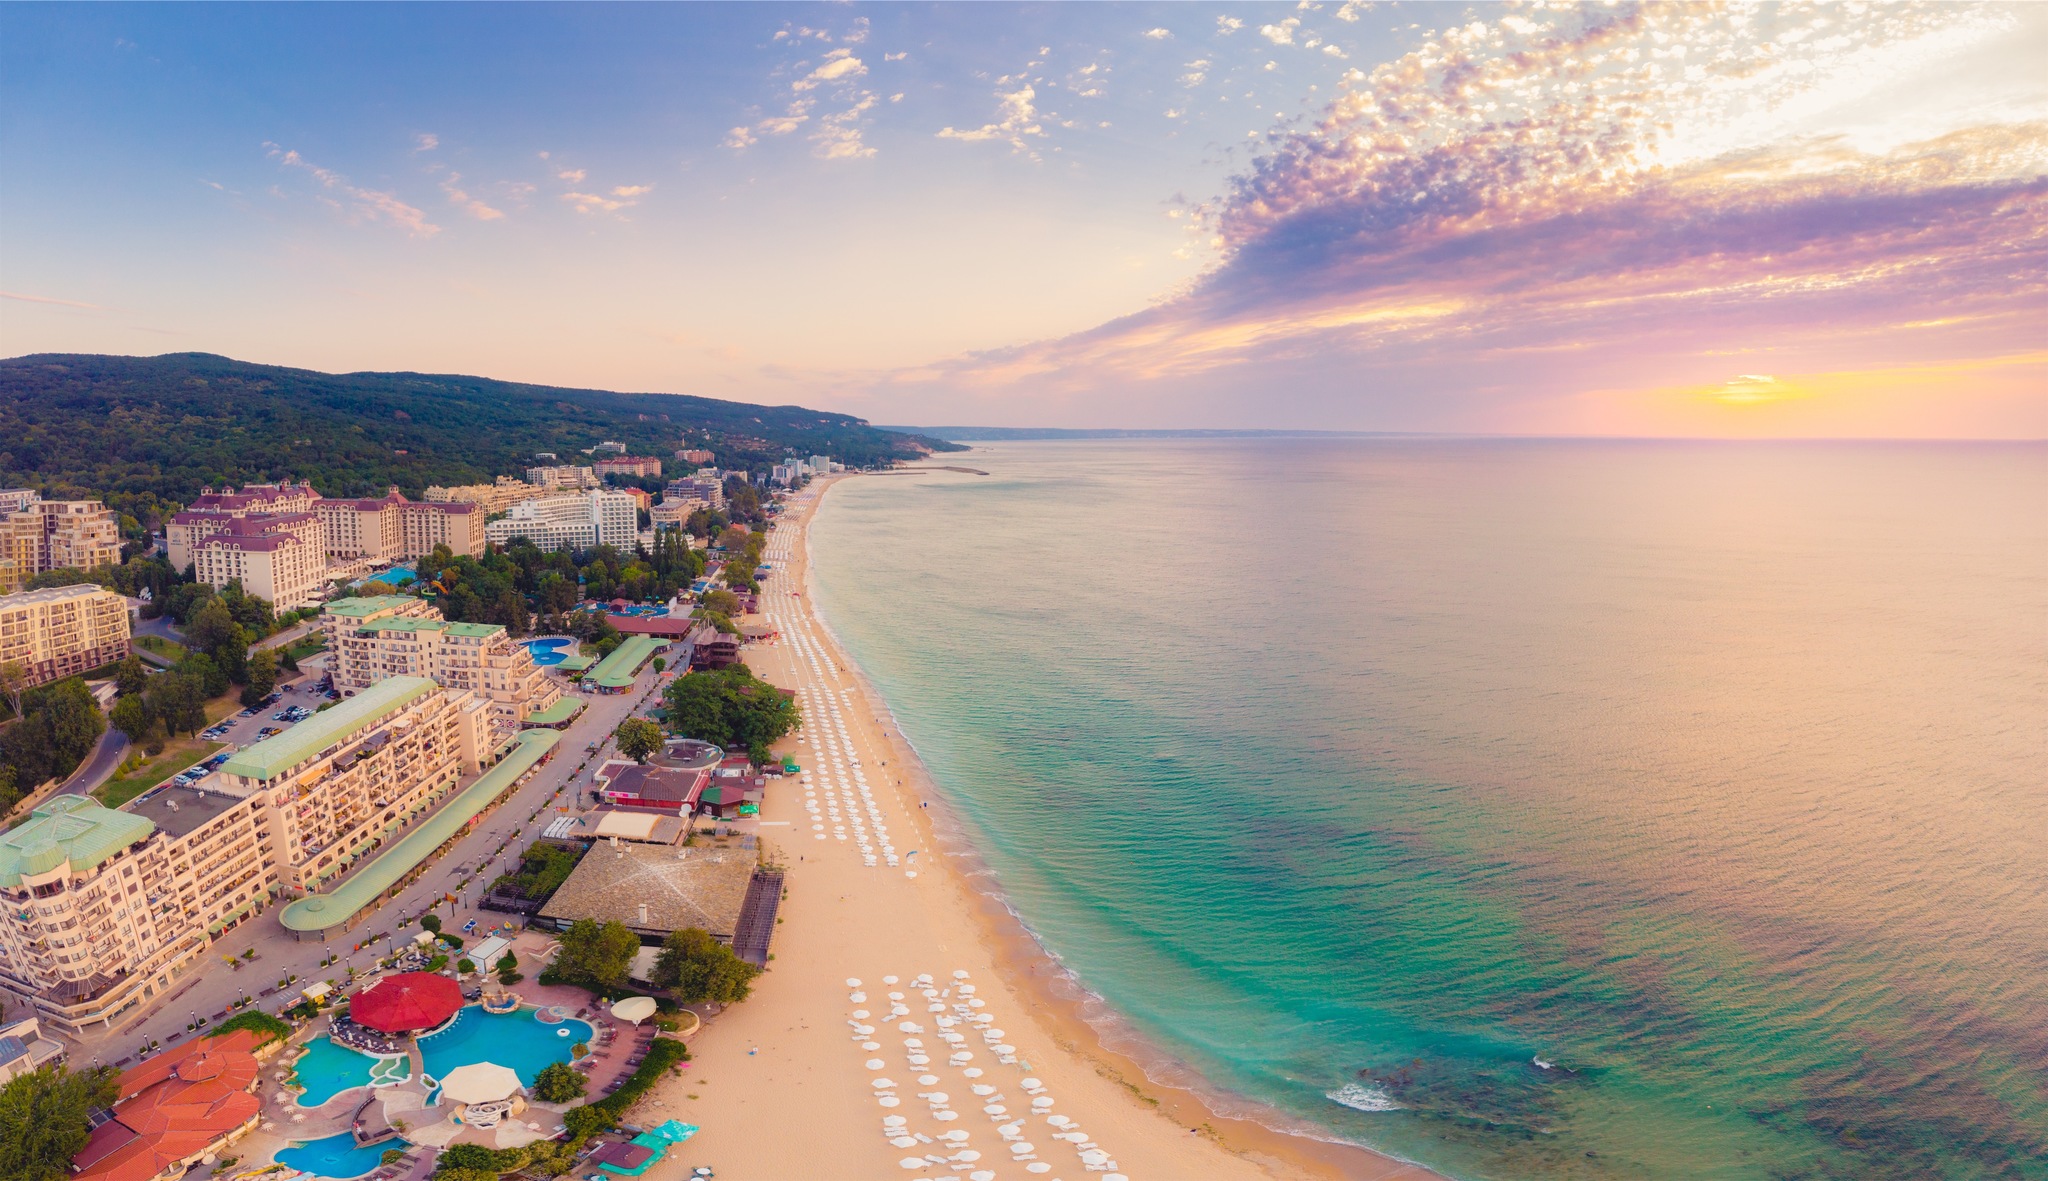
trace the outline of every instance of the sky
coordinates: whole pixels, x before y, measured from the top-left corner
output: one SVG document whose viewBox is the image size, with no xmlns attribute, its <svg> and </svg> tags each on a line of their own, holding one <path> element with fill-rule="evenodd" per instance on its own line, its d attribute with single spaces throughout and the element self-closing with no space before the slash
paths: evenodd
<svg viewBox="0 0 2048 1181">
<path fill-rule="evenodd" d="M 1585 435 L 2043 438 L 2048 427 L 2048 5 L 1464 5 L 1331 2 L 1277 4 L 0 5 L 0 352 L 208 353 L 329 371 L 405 370 L 815 406 L 894 424 L 1322 429 Z"/>
</svg>

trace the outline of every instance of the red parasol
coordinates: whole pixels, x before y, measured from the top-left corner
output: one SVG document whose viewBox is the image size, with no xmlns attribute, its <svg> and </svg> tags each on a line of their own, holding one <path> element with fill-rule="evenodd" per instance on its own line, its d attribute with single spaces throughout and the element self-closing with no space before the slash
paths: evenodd
<svg viewBox="0 0 2048 1181">
<path fill-rule="evenodd" d="M 391 976 L 354 995 L 350 1001 L 350 1017 L 358 1023 L 388 1033 L 409 1033 L 433 1028 L 444 1023 L 463 1006 L 463 998 L 458 985 L 451 978 L 431 973 L 415 972 Z"/>
</svg>

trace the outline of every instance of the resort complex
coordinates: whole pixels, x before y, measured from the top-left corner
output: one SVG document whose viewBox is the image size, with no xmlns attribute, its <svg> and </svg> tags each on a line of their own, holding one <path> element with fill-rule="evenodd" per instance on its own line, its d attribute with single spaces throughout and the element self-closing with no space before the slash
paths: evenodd
<svg viewBox="0 0 2048 1181">
<path fill-rule="evenodd" d="M 597 490 L 584 493 L 557 494 L 521 501 L 506 516 L 485 525 L 487 539 L 500 545 L 521 536 L 543 550 L 582 549 L 602 544 L 628 550 L 638 538 L 638 506 L 633 498 L 621 492 Z"/>
<path fill-rule="evenodd" d="M 15 591 L 36 574 L 65 568 L 91 570 L 120 561 L 120 534 L 115 514 L 103 505 L 86 501 L 44 501 L 36 491 L 19 489 L 0 492 L 0 594 Z"/>
</svg>

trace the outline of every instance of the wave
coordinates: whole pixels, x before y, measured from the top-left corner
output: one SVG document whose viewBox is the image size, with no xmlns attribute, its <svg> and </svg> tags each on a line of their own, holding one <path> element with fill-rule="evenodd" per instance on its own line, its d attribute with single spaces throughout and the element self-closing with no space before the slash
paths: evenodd
<svg viewBox="0 0 2048 1181">
<path fill-rule="evenodd" d="M 1325 1098 L 1341 1105 L 1362 1112 L 1373 1113 L 1403 1110 L 1403 1105 L 1395 1101 L 1387 1091 L 1379 1087 L 1360 1083 L 1350 1083 L 1334 1091 L 1326 1093 Z"/>
</svg>

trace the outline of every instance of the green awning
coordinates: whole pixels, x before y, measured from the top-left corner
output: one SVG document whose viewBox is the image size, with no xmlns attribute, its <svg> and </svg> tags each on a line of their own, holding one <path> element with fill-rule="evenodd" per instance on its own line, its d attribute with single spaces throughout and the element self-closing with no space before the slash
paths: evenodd
<svg viewBox="0 0 2048 1181">
<path fill-rule="evenodd" d="M 550 726 L 562 724 L 575 716 L 585 706 L 581 699 L 566 696 L 545 709 L 529 714 L 525 719 L 526 725 L 539 726 Z"/>
</svg>

